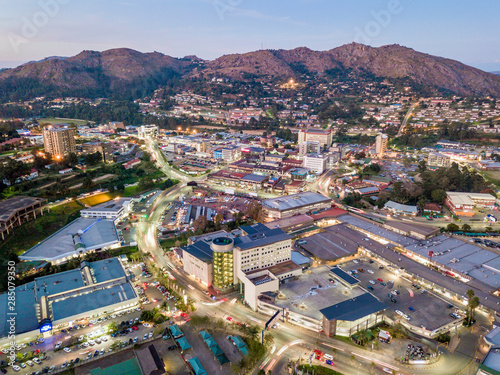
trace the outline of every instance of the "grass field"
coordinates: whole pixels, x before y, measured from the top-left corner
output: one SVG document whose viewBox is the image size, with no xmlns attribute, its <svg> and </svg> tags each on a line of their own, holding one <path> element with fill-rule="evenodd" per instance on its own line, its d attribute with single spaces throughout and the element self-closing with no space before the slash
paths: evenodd
<svg viewBox="0 0 500 375">
<path fill-rule="evenodd" d="M 4 254 L 6 250 L 19 255 L 47 237 L 54 233 L 79 216 L 79 212 L 83 207 L 80 203 L 72 201 L 66 204 L 54 207 L 48 212 L 34 220 L 28 222 L 19 227 L 14 229 L 13 233 L 4 240 L 0 245 L 0 254 Z"/>
<path fill-rule="evenodd" d="M 92 196 L 77 200 L 81 203 L 86 206 L 94 206 L 108 201 L 120 195 L 117 191 L 112 193 L 105 193 Z"/>
<path fill-rule="evenodd" d="M 117 197 L 132 197 L 137 194 L 143 192 L 138 190 L 138 185 L 134 186 L 129 186 L 125 188 L 124 192 L 120 192 L 116 191 L 112 193 L 105 193 L 92 196 L 84 198 L 77 200 L 86 206 L 94 206 L 108 201 Z M 151 190 L 154 188 L 149 188 L 143 191 Z"/>
<path fill-rule="evenodd" d="M 38 121 L 41 124 L 50 124 L 69 123 L 73 123 L 76 125 L 82 125 L 86 124 L 91 121 L 84 120 L 78 119 L 58 118 L 43 118 Z"/>
<path fill-rule="evenodd" d="M 485 172 L 481 172 L 484 177 L 489 181 L 490 181 L 498 187 L 500 187 L 500 171 L 483 171 Z"/>
</svg>

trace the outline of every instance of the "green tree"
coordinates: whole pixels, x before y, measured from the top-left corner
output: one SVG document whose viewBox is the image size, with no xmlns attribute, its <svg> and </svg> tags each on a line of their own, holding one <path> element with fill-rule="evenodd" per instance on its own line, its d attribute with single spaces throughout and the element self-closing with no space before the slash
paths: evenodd
<svg viewBox="0 0 500 375">
<path fill-rule="evenodd" d="M 471 227 L 469 224 L 466 223 L 462 225 L 462 231 L 466 232 L 470 232 L 472 228 Z"/>
<path fill-rule="evenodd" d="M 449 232 L 455 232 L 459 230 L 459 226 L 457 224 L 451 223 L 447 225 L 446 230 Z"/>
<path fill-rule="evenodd" d="M 467 325 L 468 325 L 472 324 L 475 320 L 475 309 L 480 305 L 480 301 L 478 297 L 477 297 L 472 289 L 468 289 L 470 290 L 467 290 L 466 295 L 468 299 L 467 310 L 467 316 L 466 321 Z"/>
<path fill-rule="evenodd" d="M 78 164 L 78 158 L 76 154 L 74 153 L 70 153 L 64 157 L 62 161 L 62 164 L 67 167 L 72 167 Z"/>
<path fill-rule="evenodd" d="M 427 169 L 427 164 L 425 159 L 422 159 L 418 164 L 417 171 L 421 173 L 426 171 Z"/>
<path fill-rule="evenodd" d="M 447 192 L 442 189 L 434 189 L 436 190 L 432 190 L 431 195 L 432 201 L 436 203 L 442 204 L 446 198 L 447 194 L 445 193 Z"/>
<path fill-rule="evenodd" d="M 91 176 L 89 175 L 87 175 L 83 181 L 82 186 L 82 188 L 86 189 L 90 189 L 93 185 L 93 180 Z"/>
</svg>

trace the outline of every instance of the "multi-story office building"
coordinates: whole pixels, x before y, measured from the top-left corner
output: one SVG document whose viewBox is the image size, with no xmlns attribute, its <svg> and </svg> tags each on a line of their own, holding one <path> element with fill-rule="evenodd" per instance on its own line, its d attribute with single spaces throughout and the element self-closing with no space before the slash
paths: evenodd
<svg viewBox="0 0 500 375">
<path fill-rule="evenodd" d="M 321 143 L 318 141 L 307 141 L 299 144 L 299 155 L 304 155 L 312 153 L 315 154 L 319 154 L 321 151 Z"/>
<path fill-rule="evenodd" d="M 154 125 L 142 125 L 137 129 L 138 133 L 138 137 L 142 139 L 151 138 L 156 138 L 158 134 L 158 126 Z"/>
<path fill-rule="evenodd" d="M 443 168 L 441 167 L 447 168 L 451 166 L 451 158 L 447 155 L 435 152 L 430 152 L 432 153 L 429 153 L 427 165 L 430 167 L 439 168 Z"/>
<path fill-rule="evenodd" d="M 298 136 L 298 145 L 302 144 L 303 142 L 312 141 L 319 141 L 322 147 L 325 145 L 329 147 L 332 143 L 333 135 L 331 129 L 322 130 L 324 129 L 314 129 L 310 128 L 308 129 L 304 129 L 299 131 Z"/>
<path fill-rule="evenodd" d="M 60 158 L 70 153 L 76 153 L 75 130 L 66 124 L 60 124 L 56 125 L 52 125 L 46 126 L 43 130 L 43 136 L 44 148 L 46 152 L 52 155 L 57 158 Z"/>
<path fill-rule="evenodd" d="M 305 155 L 303 160 L 304 162 L 303 164 L 304 168 L 307 168 L 313 171 L 318 174 L 322 174 L 326 169 L 327 163 L 327 159 L 328 159 L 326 155 L 316 154 L 313 154 L 309 155 Z"/>
<path fill-rule="evenodd" d="M 80 211 L 81 217 L 86 218 L 100 218 L 111 219 L 115 221 L 127 216 L 130 212 L 132 207 L 133 200 L 130 198 L 117 198 L 110 201 L 103 203 L 99 205 L 83 209 Z"/>
<path fill-rule="evenodd" d="M 237 233 L 217 232 L 215 236 L 204 236 L 189 241 L 191 244 L 183 248 L 183 258 L 184 270 L 195 277 L 207 286 L 213 286 L 218 289 L 223 289 L 243 282 L 247 273 L 275 266 L 291 260 L 291 237 L 279 228 L 269 228 L 262 224 L 258 223 L 250 226 L 242 226 Z"/>
<path fill-rule="evenodd" d="M 380 133 L 379 133 L 376 138 L 376 145 L 375 149 L 376 153 L 378 156 L 382 156 L 387 150 L 387 148 L 388 136 L 384 134 Z"/>
<path fill-rule="evenodd" d="M 96 141 L 98 142 L 90 142 L 82 144 L 82 154 L 92 154 L 98 152 L 100 152 L 102 156 L 105 163 L 109 163 L 113 162 L 113 148 L 111 142 L 102 142 Z"/>
</svg>

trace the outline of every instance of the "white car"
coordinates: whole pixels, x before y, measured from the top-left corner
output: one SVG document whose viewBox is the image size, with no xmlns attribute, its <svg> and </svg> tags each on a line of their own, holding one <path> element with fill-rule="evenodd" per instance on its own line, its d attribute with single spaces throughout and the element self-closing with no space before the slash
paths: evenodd
<svg viewBox="0 0 500 375">
<path fill-rule="evenodd" d="M 91 358 L 93 354 L 92 353 L 88 353 L 86 357 L 86 359 L 90 359 Z"/>
<path fill-rule="evenodd" d="M 392 290 L 394 291 L 391 291 L 391 295 L 397 295 L 397 291 L 396 290 Z"/>
<path fill-rule="evenodd" d="M 143 323 L 143 326 L 147 328 L 151 327 L 152 326 L 148 323 Z"/>
<path fill-rule="evenodd" d="M 101 339 L 102 341 L 107 342 L 108 340 L 107 336 L 105 336 L 101 337 Z"/>
<path fill-rule="evenodd" d="M 55 366 L 53 365 L 51 366 L 50 367 L 48 372 L 51 373 L 53 370 L 54 372 Z"/>
<path fill-rule="evenodd" d="M 63 350 L 68 353 L 71 352 L 71 349 L 67 347 L 66 346 Z"/>
<path fill-rule="evenodd" d="M 89 340 L 88 344 L 89 343 L 92 347 L 93 346 L 97 343 L 93 340 Z"/>
<path fill-rule="evenodd" d="M 117 317 L 114 313 L 112 316 L 111 314 L 111 318 L 113 318 L 113 319 Z"/>
<path fill-rule="evenodd" d="M 371 274 L 374 274 L 374 271 L 370 269 L 368 269 L 367 272 Z"/>
<path fill-rule="evenodd" d="M 62 343 L 60 340 L 59 342 L 57 342 L 56 346 L 55 344 L 55 349 L 59 349 L 61 347 Z"/>
<path fill-rule="evenodd" d="M 352 261 L 356 264 L 360 263 L 359 262 L 359 261 L 355 259 Z"/>
<path fill-rule="evenodd" d="M 27 367 L 25 363 L 20 363 L 20 367 L 24 369 L 25 368 Z"/>
<path fill-rule="evenodd" d="M 35 357 L 34 359 L 33 357 L 33 362 L 35 362 L 37 364 L 41 364 L 41 360 L 39 358 Z"/>
<path fill-rule="evenodd" d="M 12 366 L 12 367 L 14 371 L 19 372 L 21 369 L 19 366 L 16 365 Z"/>
<path fill-rule="evenodd" d="M 153 332 L 149 332 L 148 338 L 149 337 L 150 339 L 153 335 Z"/>
<path fill-rule="evenodd" d="M 89 343 L 87 342 L 85 342 L 81 345 L 84 347 L 88 347 L 89 345 Z"/>
<path fill-rule="evenodd" d="M 29 359 L 26 363 L 31 367 L 35 366 L 34 365 L 34 363 L 30 360 Z"/>
<path fill-rule="evenodd" d="M 401 316 L 404 316 L 405 315 L 402 311 L 398 310 L 395 310 L 395 313 Z"/>
<path fill-rule="evenodd" d="M 374 285 L 376 284 L 376 282 L 372 280 L 369 280 L 369 284 L 370 283 Z"/>
</svg>

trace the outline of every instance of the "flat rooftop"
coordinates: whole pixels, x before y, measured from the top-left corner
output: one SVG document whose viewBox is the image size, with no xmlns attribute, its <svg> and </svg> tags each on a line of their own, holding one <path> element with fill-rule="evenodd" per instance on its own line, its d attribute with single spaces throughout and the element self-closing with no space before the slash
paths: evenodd
<svg viewBox="0 0 500 375">
<path fill-rule="evenodd" d="M 355 231 L 344 224 L 340 224 L 325 228 L 324 232 L 318 233 L 302 239 L 305 243 L 298 245 L 302 248 L 314 256 L 322 260 L 334 260 L 343 257 L 349 256 L 357 253 L 358 249 L 358 244 L 362 242 L 365 237 L 360 233 Z"/>
<path fill-rule="evenodd" d="M 494 252 L 485 249 L 472 243 L 449 237 L 445 235 L 441 235 L 430 240 L 423 241 L 417 244 L 407 247 L 407 249 L 418 254 L 424 258 L 431 258 L 429 252 L 432 252 L 432 261 L 436 262 L 451 269 L 474 278 L 495 288 L 500 288 L 500 255 Z"/>
<path fill-rule="evenodd" d="M 199 241 L 187 246 L 182 247 L 183 252 L 187 252 L 196 258 L 206 263 L 209 263 L 213 261 L 213 251 L 210 246 L 210 242 L 207 242 L 203 240 L 199 240 Z"/>
<path fill-rule="evenodd" d="M 25 285 L 15 288 L 16 302 L 16 310 L 18 314 L 18 319 L 16 319 L 15 329 L 17 334 L 27 332 L 38 328 L 38 319 L 35 301 L 35 292 L 33 288 L 33 282 Z M 3 292 L 0 296 L 0 314 L 5 318 L 0 321 L 0 337 L 4 337 L 8 335 L 10 326 L 7 320 L 9 310 L 8 301 L 8 294 Z M 20 319 L 21 315 L 18 312 L 22 312 L 22 319 Z"/>
<path fill-rule="evenodd" d="M 284 230 L 291 229 L 295 227 L 301 226 L 314 225 L 314 219 L 310 216 L 304 214 L 300 214 L 302 215 L 293 216 L 289 218 L 282 219 L 269 222 L 264 224 L 267 228 L 271 229 L 280 228 Z"/>
<path fill-rule="evenodd" d="M 98 249 L 116 244 L 120 242 L 116 228 L 112 220 L 89 218 L 78 218 L 27 251 L 19 257 L 22 260 L 37 260 L 56 261 L 63 258 L 76 255 L 80 252 L 85 252 Z M 75 249 L 79 243 L 78 251 Z"/>
<path fill-rule="evenodd" d="M 110 280 L 116 279 L 127 276 L 118 258 L 112 258 L 108 259 L 97 261 L 90 263 L 89 266 L 97 284 L 103 282 Z"/>
<path fill-rule="evenodd" d="M 378 299 L 369 293 L 365 293 L 350 299 L 330 306 L 321 310 L 321 313 L 329 320 L 334 320 L 355 321 L 369 315 L 386 309 L 388 306 L 379 301 Z"/>
<path fill-rule="evenodd" d="M 85 286 L 81 272 L 80 268 L 71 270 L 54 274 L 41 277 L 35 279 L 36 291 L 37 296 L 39 297 L 43 295 L 46 296 L 67 292 Z"/>
<path fill-rule="evenodd" d="M 124 206 L 128 205 L 132 198 L 121 198 L 117 199 L 114 199 L 110 201 L 91 207 L 84 209 L 80 211 L 83 217 L 88 212 L 93 212 L 98 211 L 108 213 L 117 213 L 124 208 Z"/>
<path fill-rule="evenodd" d="M 304 255 L 297 251 L 292 250 L 291 253 L 291 260 L 298 265 L 307 264 L 313 263 L 312 262 L 311 258 L 304 256 Z"/>
<path fill-rule="evenodd" d="M 286 308 L 296 313 L 321 321 L 323 316 L 319 310 L 329 307 L 334 303 L 339 303 L 361 295 L 366 292 L 358 288 L 351 289 L 344 286 L 340 282 L 333 283 L 329 281 L 330 267 L 325 265 L 311 269 L 311 270 L 303 273 L 298 280 L 285 283 L 280 286 L 280 292 L 284 297 L 284 299 L 276 298 L 274 305 L 282 308 Z"/>
<path fill-rule="evenodd" d="M 436 227 L 427 226 L 423 225 L 406 223 L 398 221 L 387 221 L 384 225 L 386 227 L 393 228 L 396 230 L 400 230 L 408 233 L 413 232 L 421 235 L 426 237 L 431 236 L 435 234 L 440 233 L 440 229 Z"/>
<path fill-rule="evenodd" d="M 39 277 L 32 282 L 23 285 L 16 288 L 16 309 L 18 313 L 22 311 L 22 319 L 16 319 L 16 333 L 29 332 L 38 328 L 37 304 L 41 297 L 47 297 L 55 320 L 62 319 L 78 314 L 93 310 L 99 307 L 105 306 L 135 298 L 136 294 L 131 284 L 123 277 L 123 282 L 119 282 L 110 287 L 105 283 L 105 287 L 92 285 L 84 288 L 88 285 L 84 282 L 84 276 L 80 267 L 79 268 L 55 274 Z M 112 258 L 89 263 L 83 261 L 82 265 L 88 265 L 97 283 L 115 280 L 125 276 L 125 272 L 118 258 Z M 8 309 L 7 300 L 7 293 L 2 293 L 0 297 L 0 314 L 7 316 Z M 0 337 L 5 336 L 8 332 L 9 327 L 5 319 L 0 324 Z"/>
<path fill-rule="evenodd" d="M 270 244 L 281 241 L 283 241 L 293 238 L 287 234 L 280 228 L 272 229 L 268 228 L 262 224 L 258 223 L 251 226 L 245 226 L 239 227 L 249 235 L 236 237 L 234 241 L 236 247 L 241 248 L 239 249 L 244 250 L 260 246 L 264 246 Z"/>
<path fill-rule="evenodd" d="M 406 247 L 415 244 L 419 242 L 419 240 L 409 237 L 401 235 L 390 230 L 382 227 L 374 222 L 367 219 L 364 219 L 354 215 L 349 214 L 345 214 L 338 217 L 338 219 L 344 222 L 362 230 L 383 238 L 390 242 L 397 243 L 397 244 Z"/>
<path fill-rule="evenodd" d="M 245 273 L 249 276 L 250 276 L 254 273 L 260 272 L 264 270 L 267 270 L 273 274 L 273 275 L 278 276 L 299 269 L 301 269 L 301 267 L 291 260 L 289 260 L 269 267 L 256 270 Z"/>
<path fill-rule="evenodd" d="M 45 199 L 33 197 L 25 196 L 17 196 L 4 200 L 0 202 L 0 222 L 5 222 L 18 211 L 31 206 L 38 203 L 45 202 Z"/>
<path fill-rule="evenodd" d="M 303 192 L 301 193 L 285 196 L 264 200 L 262 203 L 263 207 L 276 210 L 283 211 L 299 208 L 305 206 L 312 205 L 325 202 L 323 203 L 331 202 L 331 199 L 324 196 L 320 194 L 312 192 Z"/>
<path fill-rule="evenodd" d="M 482 364 L 490 369 L 500 372 L 500 350 L 497 348 L 492 347 L 489 351 L 486 356 L 483 360 Z"/>
<path fill-rule="evenodd" d="M 81 294 L 54 302 L 51 304 L 54 321 L 71 317 L 72 316 L 84 313 L 92 309 L 96 309 L 126 301 L 132 299 L 136 296 L 134 289 L 130 283 L 119 284 L 107 288 L 94 290 L 90 293 Z"/>
</svg>

